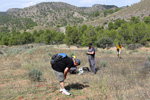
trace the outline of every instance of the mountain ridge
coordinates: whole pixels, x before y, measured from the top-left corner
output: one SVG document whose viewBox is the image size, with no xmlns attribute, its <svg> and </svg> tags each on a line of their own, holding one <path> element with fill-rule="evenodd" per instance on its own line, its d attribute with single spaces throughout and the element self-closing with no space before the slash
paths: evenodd
<svg viewBox="0 0 150 100">
<path fill-rule="evenodd" d="M 142 0 L 138 3 L 136 3 L 132 5 L 129 7 L 127 7 L 119 11 L 107 16 L 108 17 L 103 18 L 105 17 L 97 18 L 97 19 L 93 21 L 89 21 L 82 24 L 84 24 L 96 26 L 100 25 L 104 25 L 104 23 L 114 22 L 112 21 L 119 19 L 123 19 L 127 21 L 129 21 L 132 16 L 139 17 L 141 19 L 142 19 L 147 16 L 150 16 L 150 6 L 147 4 L 150 4 L 150 0 Z"/>
</svg>

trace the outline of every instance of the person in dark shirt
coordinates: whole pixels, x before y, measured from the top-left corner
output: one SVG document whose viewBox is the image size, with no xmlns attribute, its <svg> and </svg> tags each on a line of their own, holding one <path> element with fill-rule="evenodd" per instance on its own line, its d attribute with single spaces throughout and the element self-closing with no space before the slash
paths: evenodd
<svg viewBox="0 0 150 100">
<path fill-rule="evenodd" d="M 79 65 L 80 65 L 80 60 L 79 59 L 71 58 L 67 56 L 67 57 L 64 58 L 57 62 L 58 63 L 52 64 L 52 67 L 53 71 L 57 78 L 60 83 L 60 88 L 61 86 L 60 92 L 61 90 L 62 94 L 69 95 L 71 94 L 64 88 L 64 81 L 66 78 L 68 72 L 71 67 L 75 67 Z"/>
<path fill-rule="evenodd" d="M 95 49 L 96 48 L 92 47 L 92 43 L 89 43 L 89 48 L 87 54 L 88 55 L 88 59 L 90 66 L 91 71 L 95 74 L 96 74 L 95 67 Z"/>
</svg>

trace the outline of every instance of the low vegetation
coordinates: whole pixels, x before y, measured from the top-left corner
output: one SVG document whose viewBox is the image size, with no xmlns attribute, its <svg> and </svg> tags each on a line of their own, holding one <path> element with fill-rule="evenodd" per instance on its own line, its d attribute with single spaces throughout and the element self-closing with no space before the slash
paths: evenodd
<svg viewBox="0 0 150 100">
<path fill-rule="evenodd" d="M 66 81 L 65 79 L 65 84 L 66 88 L 73 95 L 69 96 L 62 95 L 59 91 L 60 87 L 58 82 L 53 72 L 49 62 L 52 55 L 58 53 L 62 52 L 68 55 L 74 55 L 81 60 L 81 65 L 77 68 L 84 67 L 89 67 L 89 65 L 85 52 L 88 48 L 76 48 L 68 47 L 60 45 L 54 46 L 55 45 L 34 44 L 30 44 L 26 45 L 14 46 L 9 47 L 1 46 L 0 48 L 3 53 L 0 54 L 0 74 L 1 72 L 0 79 L 0 100 L 21 100 L 26 99 L 31 100 L 35 99 L 40 100 L 57 100 L 55 99 L 64 100 L 122 100 L 148 100 L 150 97 L 150 81 L 149 76 L 150 78 L 149 62 L 146 66 L 144 62 L 148 62 L 150 51 L 149 49 L 142 51 L 138 50 L 130 55 L 129 50 L 123 49 L 122 54 L 122 59 L 117 59 L 117 54 L 115 49 L 111 48 L 108 50 L 98 48 L 96 52 L 96 57 L 95 59 L 96 63 L 97 73 L 98 74 L 94 75 L 89 72 L 80 75 L 76 74 L 68 74 Z M 35 79 L 40 79 L 35 76 L 42 76 L 37 72 L 42 73 L 43 80 L 38 81 L 34 81 L 30 80 L 29 76 L 29 72 L 34 73 Z M 13 53 L 12 50 L 18 51 L 15 53 Z M 49 55 L 47 54 L 52 53 Z"/>
</svg>

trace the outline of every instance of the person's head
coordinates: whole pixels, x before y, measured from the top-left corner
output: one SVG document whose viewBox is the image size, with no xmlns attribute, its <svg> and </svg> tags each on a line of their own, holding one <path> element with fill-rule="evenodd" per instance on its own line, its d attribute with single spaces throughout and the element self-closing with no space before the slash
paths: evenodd
<svg viewBox="0 0 150 100">
<path fill-rule="evenodd" d="M 120 43 L 117 44 L 120 45 Z"/>
<path fill-rule="evenodd" d="M 78 59 L 73 58 L 74 67 L 75 66 L 81 65 L 80 64 L 80 60 Z"/>
<path fill-rule="evenodd" d="M 89 48 L 93 47 L 92 46 L 92 43 L 89 43 Z"/>
</svg>

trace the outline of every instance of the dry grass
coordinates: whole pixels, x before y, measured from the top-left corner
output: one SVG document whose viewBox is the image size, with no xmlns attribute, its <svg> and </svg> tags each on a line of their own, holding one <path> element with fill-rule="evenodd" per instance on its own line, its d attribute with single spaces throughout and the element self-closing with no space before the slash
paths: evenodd
<svg viewBox="0 0 150 100">
<path fill-rule="evenodd" d="M 150 53 L 150 51 L 141 52 L 139 51 L 133 53 L 129 53 L 129 51 L 123 50 L 122 55 L 123 59 L 118 59 L 115 51 L 112 49 L 109 51 L 99 49 L 96 53 L 96 67 L 99 69 L 96 75 L 92 75 L 91 73 L 87 73 L 79 75 L 74 75 L 68 74 L 65 84 L 66 87 L 72 95 L 68 96 L 62 95 L 59 91 L 59 85 L 53 73 L 49 63 L 50 57 L 49 55 L 52 55 L 61 52 L 68 54 L 71 52 L 73 52 L 77 58 L 81 59 L 81 65 L 78 67 L 85 67 L 89 66 L 87 58 L 85 52 L 86 48 L 84 49 L 79 48 L 77 49 L 73 49 L 69 48 L 65 49 L 61 48 L 57 49 L 51 46 L 41 45 L 36 45 L 31 48 L 25 49 L 24 46 L 12 47 L 2 48 L 7 55 L 1 55 L 0 58 L 0 99 L 3 100 L 146 100 L 150 99 L 150 78 L 149 80 L 150 75 L 149 71 L 143 70 L 144 66 L 144 62 L 148 59 L 146 58 Z M 42 71 L 44 80 L 41 82 L 31 82 L 28 77 L 28 71 L 33 68 L 37 68 Z M 10 54 L 13 52 L 7 52 L 12 49 L 13 47 L 16 50 L 22 48 L 18 54 Z M 101 61 L 107 62 L 107 66 L 103 67 L 99 65 L 101 65 Z"/>
</svg>

